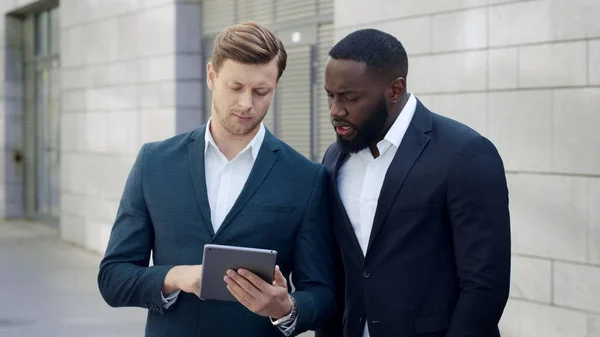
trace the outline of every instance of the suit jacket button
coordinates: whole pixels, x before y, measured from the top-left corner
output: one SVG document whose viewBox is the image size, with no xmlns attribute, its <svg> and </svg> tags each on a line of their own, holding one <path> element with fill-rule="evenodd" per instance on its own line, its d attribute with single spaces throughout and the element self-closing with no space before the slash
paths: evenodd
<svg viewBox="0 0 600 337">
<path fill-rule="evenodd" d="M 371 275 L 370 271 L 366 270 L 365 270 L 363 274 L 363 277 L 367 279 L 371 277 Z"/>
</svg>

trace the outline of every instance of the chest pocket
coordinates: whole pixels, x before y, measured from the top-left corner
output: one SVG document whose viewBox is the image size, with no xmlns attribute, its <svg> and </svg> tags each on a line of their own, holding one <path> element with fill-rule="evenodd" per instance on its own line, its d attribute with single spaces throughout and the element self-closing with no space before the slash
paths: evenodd
<svg viewBox="0 0 600 337">
<path fill-rule="evenodd" d="M 259 247 L 284 251 L 291 246 L 297 227 L 300 222 L 296 205 L 282 202 L 274 202 L 270 200 L 263 200 L 250 200 L 247 204 L 235 218 L 229 228 L 227 237 L 232 240 L 238 245 L 246 245 L 255 247 Z"/>
</svg>

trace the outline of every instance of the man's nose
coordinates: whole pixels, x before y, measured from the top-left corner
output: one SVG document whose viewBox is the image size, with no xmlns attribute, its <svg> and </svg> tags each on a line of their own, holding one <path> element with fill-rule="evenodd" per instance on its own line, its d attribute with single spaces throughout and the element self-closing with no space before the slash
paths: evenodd
<svg viewBox="0 0 600 337">
<path fill-rule="evenodd" d="M 335 102 L 332 102 L 329 112 L 331 117 L 342 117 L 346 115 L 346 111 L 340 105 Z"/>
<path fill-rule="evenodd" d="M 240 95 L 238 103 L 241 108 L 247 110 L 252 108 L 252 96 L 251 92 L 245 92 Z"/>
</svg>

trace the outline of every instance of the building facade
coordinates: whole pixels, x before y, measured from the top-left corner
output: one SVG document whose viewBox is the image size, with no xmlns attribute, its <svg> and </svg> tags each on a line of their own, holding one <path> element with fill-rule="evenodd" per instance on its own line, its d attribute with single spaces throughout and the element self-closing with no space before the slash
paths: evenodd
<svg viewBox="0 0 600 337">
<path fill-rule="evenodd" d="M 430 109 L 470 125 L 496 143 L 507 167 L 511 201 L 513 252 L 511 298 L 501 323 L 504 337 L 600 337 L 600 151 L 600 26 L 600 0 L 371 0 L 42 0 L 1 0 L 0 5 L 0 95 L 0 214 L 5 218 L 29 218 L 58 228 L 63 239 L 98 252 L 104 251 L 126 177 L 142 144 L 194 129 L 206 120 L 211 96 L 205 85 L 205 67 L 215 35 L 227 26 L 250 19 L 266 24 L 283 40 L 289 55 L 288 66 L 265 122 L 269 129 L 309 158 L 318 161 L 333 138 L 323 86 L 323 69 L 328 49 L 345 34 L 362 27 L 376 27 L 400 38 L 409 53 L 408 88 Z"/>
</svg>

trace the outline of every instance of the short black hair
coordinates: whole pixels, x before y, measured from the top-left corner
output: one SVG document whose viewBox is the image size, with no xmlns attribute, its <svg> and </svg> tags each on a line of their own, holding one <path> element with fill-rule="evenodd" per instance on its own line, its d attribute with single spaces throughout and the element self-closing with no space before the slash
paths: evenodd
<svg viewBox="0 0 600 337">
<path fill-rule="evenodd" d="M 334 59 L 341 60 L 352 60 L 366 64 L 368 70 L 372 71 L 378 74 L 387 74 L 394 77 L 402 77 L 406 79 L 408 71 L 408 59 L 407 54 L 403 46 L 399 40 L 393 36 L 389 34 L 376 29 L 361 29 L 351 33 L 338 42 L 329 52 L 329 56 Z"/>
</svg>

